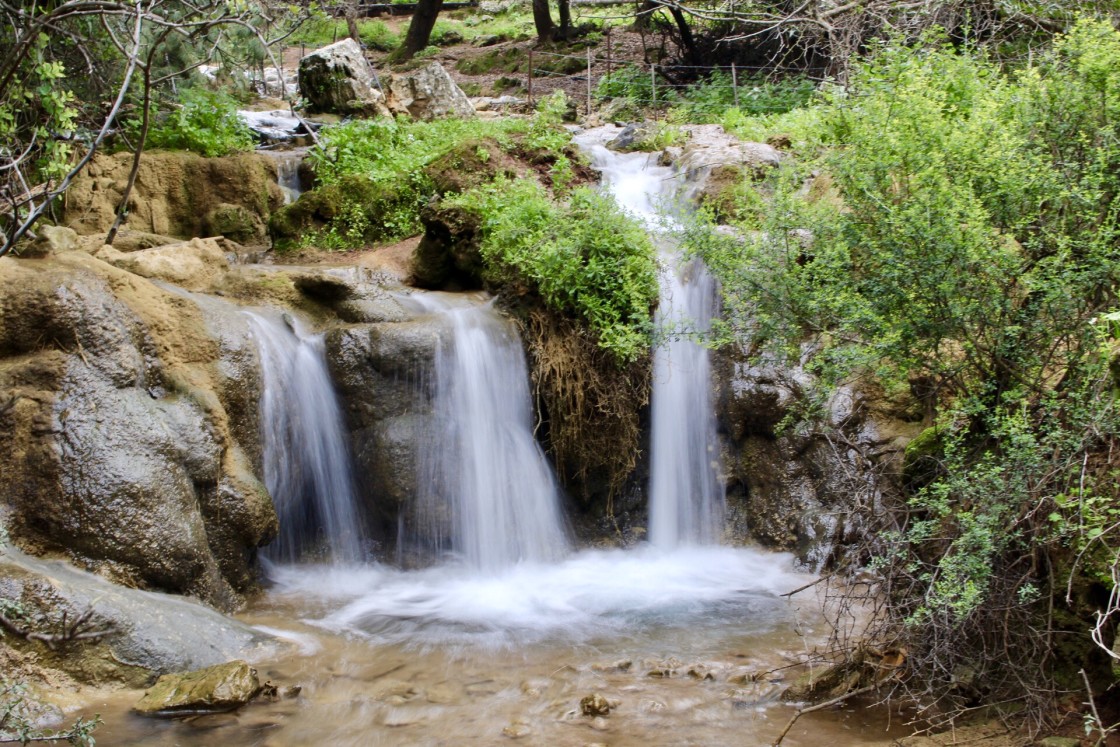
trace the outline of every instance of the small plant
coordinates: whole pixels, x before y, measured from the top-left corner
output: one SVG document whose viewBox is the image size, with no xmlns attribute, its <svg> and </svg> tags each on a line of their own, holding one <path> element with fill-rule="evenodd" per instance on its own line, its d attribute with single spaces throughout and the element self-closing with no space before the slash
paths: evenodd
<svg viewBox="0 0 1120 747">
<path fill-rule="evenodd" d="M 238 114 L 235 99 L 223 93 L 211 91 L 201 88 L 191 88 L 181 92 L 179 104 L 164 121 L 149 132 L 148 142 L 151 147 L 192 151 L 208 157 L 221 156 L 252 149 L 255 141 L 252 132 Z"/>
</svg>

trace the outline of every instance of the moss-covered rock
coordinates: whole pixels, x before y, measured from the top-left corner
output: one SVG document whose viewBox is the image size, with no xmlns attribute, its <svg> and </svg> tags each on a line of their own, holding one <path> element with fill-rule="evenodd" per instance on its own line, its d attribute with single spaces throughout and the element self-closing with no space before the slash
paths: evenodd
<svg viewBox="0 0 1120 747">
<path fill-rule="evenodd" d="M 228 203 L 222 203 L 207 213 L 203 222 L 204 232 L 211 236 L 224 236 L 244 245 L 259 245 L 267 239 L 266 225 L 262 217 L 245 206 Z"/>
<path fill-rule="evenodd" d="M 178 713 L 217 712 L 233 710 L 249 702 L 259 692 L 260 684 L 256 670 L 243 661 L 238 660 L 183 674 L 168 674 L 161 676 L 134 706 L 134 710 L 145 715 L 169 715 Z"/>
<path fill-rule="evenodd" d="M 414 221 L 419 209 L 417 202 L 420 198 L 416 191 L 405 186 L 380 183 L 360 175 L 346 175 L 337 182 L 303 193 L 297 201 L 278 210 L 270 217 L 269 230 L 277 250 L 284 250 L 307 244 L 329 249 L 357 246 L 414 234 L 419 227 Z"/>
</svg>

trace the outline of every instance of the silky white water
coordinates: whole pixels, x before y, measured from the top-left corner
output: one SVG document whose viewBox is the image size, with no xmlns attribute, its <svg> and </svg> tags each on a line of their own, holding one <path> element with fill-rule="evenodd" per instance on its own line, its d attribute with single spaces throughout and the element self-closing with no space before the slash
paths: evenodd
<svg viewBox="0 0 1120 747">
<path fill-rule="evenodd" d="M 287 314 L 246 312 L 261 358 L 262 389 L 260 419 L 263 459 L 263 480 L 273 500 L 280 522 L 280 535 L 264 550 L 268 558 L 289 563 L 323 547 L 334 562 L 355 563 L 363 558 L 363 533 L 355 495 L 351 462 L 341 412 L 325 360 L 323 338 L 303 331 L 294 317 Z"/>
<path fill-rule="evenodd" d="M 445 513 L 450 509 L 450 533 L 445 544 L 474 572 L 493 572 L 520 562 L 558 561 L 568 550 L 558 488 L 549 463 L 532 433 L 532 411 L 524 353 L 514 326 L 495 311 L 492 302 L 473 303 L 442 294 L 417 294 L 411 297 L 414 305 L 447 321 L 449 337 L 436 354 L 434 377 L 437 432 L 422 446 L 420 514 L 429 518 L 426 534 L 438 544 Z"/>
<path fill-rule="evenodd" d="M 718 542 L 721 532 L 723 501 L 708 349 L 699 340 L 709 329 L 716 312 L 716 286 L 711 276 L 699 260 L 683 261 L 667 236 L 660 236 L 662 271 L 660 281 L 660 299 L 655 325 L 662 338 L 654 353 L 649 499 L 651 544 L 663 548 Z M 656 165 L 656 154 L 613 152 L 602 145 L 618 131 L 610 126 L 585 133 L 576 139 L 591 155 L 594 167 L 602 173 L 602 184 L 626 210 L 655 232 L 672 224 L 671 211 L 678 180 L 673 168 Z"/>
</svg>

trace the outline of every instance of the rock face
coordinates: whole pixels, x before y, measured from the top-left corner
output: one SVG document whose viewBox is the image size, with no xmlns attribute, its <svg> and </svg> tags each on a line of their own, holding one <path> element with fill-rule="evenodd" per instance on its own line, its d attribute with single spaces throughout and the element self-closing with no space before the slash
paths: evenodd
<svg viewBox="0 0 1120 747">
<path fill-rule="evenodd" d="M 37 552 L 60 551 L 89 568 L 130 585 L 191 594 L 221 608 L 233 608 L 256 583 L 255 550 L 276 536 L 277 520 L 268 494 L 253 475 L 252 444 L 247 452 L 233 432 L 245 433 L 256 420 L 260 366 L 245 323 L 237 314 L 224 316 L 219 334 L 208 333 L 217 312 L 204 310 L 192 300 L 77 251 L 41 260 L 0 259 L 0 433 L 11 458 L 0 474 L 0 502 L 14 541 Z"/>
<path fill-rule="evenodd" d="M 921 416 L 906 397 L 890 397 L 867 386 L 845 386 L 836 391 L 828 403 L 826 419 L 810 428 L 781 428 L 782 423 L 808 395 L 816 381 L 800 367 L 786 368 L 767 362 L 748 361 L 739 349 L 724 350 L 714 363 L 720 383 L 719 426 L 725 440 L 724 468 L 728 479 L 729 500 L 742 506 L 751 537 L 769 546 L 794 551 L 805 565 L 817 569 L 827 561 L 834 546 L 856 538 L 862 527 L 848 518 L 853 502 L 872 507 L 882 500 L 884 491 L 897 487 L 905 447 L 922 429 Z"/>
<path fill-rule="evenodd" d="M 147 715 L 170 715 L 180 713 L 219 712 L 233 710 L 249 702 L 259 692 L 260 684 L 256 671 L 245 662 L 238 660 L 183 674 L 164 674 L 144 695 L 134 707 L 135 711 Z"/>
<path fill-rule="evenodd" d="M 432 62 L 410 73 L 394 75 L 389 84 L 389 108 L 395 114 L 405 114 L 421 120 L 429 120 L 446 117 L 474 117 L 475 111 L 470 100 L 454 82 L 444 68 L 436 62 Z"/>
<path fill-rule="evenodd" d="M 312 110 L 316 111 L 342 114 L 389 115 L 384 94 L 376 88 L 376 77 L 358 44 L 353 39 L 347 38 L 310 53 L 301 59 L 299 66 L 299 87 L 302 97 L 308 101 Z"/>
<path fill-rule="evenodd" d="M 214 239 L 197 239 L 128 253 L 121 252 L 110 246 L 103 246 L 94 256 L 110 264 L 146 278 L 161 280 L 175 284 L 188 290 L 203 290 L 213 285 L 222 272 L 229 268 L 225 253 Z"/>
<path fill-rule="evenodd" d="M 284 196 L 278 185 L 275 162 L 256 153 L 217 158 L 206 158 L 192 153 L 151 151 L 143 154 L 136 183 L 130 196 L 127 226 L 131 230 L 184 238 L 208 235 L 217 217 L 232 206 L 242 209 L 246 220 L 257 237 L 263 237 L 263 228 L 271 212 L 283 204 Z M 131 167 L 131 154 L 120 153 L 111 155 L 97 155 L 66 193 L 63 224 L 84 235 L 106 232 L 112 225 Z M 250 240 L 243 224 L 237 224 L 234 240 Z"/>
<path fill-rule="evenodd" d="M 107 631 L 104 637 L 54 649 L 35 642 L 26 643 L 11 635 L 5 642 L 33 650 L 41 663 L 63 669 L 80 681 L 94 684 L 111 682 L 136 687 L 148 685 L 154 676 L 206 667 L 241 657 L 255 659 L 277 654 L 278 641 L 192 600 L 119 586 L 61 561 L 36 559 L 8 546 L 0 552 L 0 597 L 20 604 L 38 632 L 51 633 L 59 631 L 63 615 L 71 622 L 89 612 L 86 631 Z"/>
<path fill-rule="evenodd" d="M 427 316 L 405 320 L 356 325 L 328 332 L 326 339 L 326 352 L 331 371 L 346 411 L 356 466 L 363 479 L 359 480 L 362 502 L 380 511 L 382 524 L 391 528 L 400 514 L 408 514 L 419 491 L 418 484 L 419 449 L 426 439 L 430 439 L 436 426 L 432 405 L 431 374 L 444 331 L 439 323 Z"/>
</svg>

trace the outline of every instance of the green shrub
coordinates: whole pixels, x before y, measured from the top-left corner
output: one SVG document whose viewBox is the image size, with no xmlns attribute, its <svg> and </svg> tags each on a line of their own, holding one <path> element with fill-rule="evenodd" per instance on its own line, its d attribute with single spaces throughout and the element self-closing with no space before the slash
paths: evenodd
<svg viewBox="0 0 1120 747">
<path fill-rule="evenodd" d="M 500 180 L 449 200 L 450 204 L 478 212 L 482 217 L 481 251 L 487 281 L 500 286 L 523 287 L 527 282 L 552 309 L 582 319 L 596 335 L 599 346 L 613 354 L 619 364 L 633 362 L 650 350 L 651 310 L 658 296 L 655 250 L 645 229 L 621 210 L 610 197 L 590 188 L 575 189 L 567 201 L 556 201 L 534 180 Z"/>
<path fill-rule="evenodd" d="M 188 150 L 210 157 L 219 156 L 252 149 L 255 143 L 252 132 L 238 114 L 236 101 L 224 93 L 198 88 L 182 90 L 178 107 L 159 124 L 151 129 L 148 136 L 148 145 L 157 148 Z"/>
</svg>

